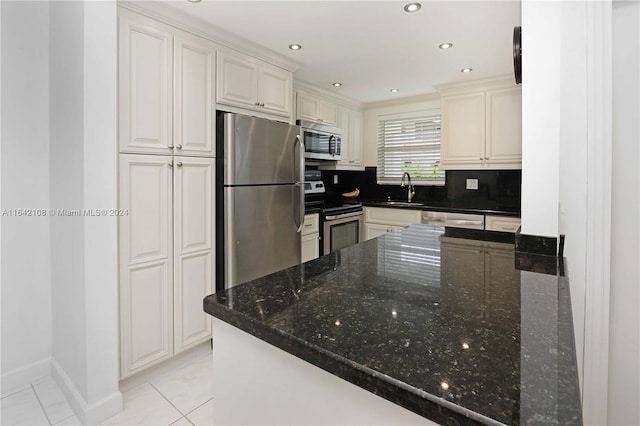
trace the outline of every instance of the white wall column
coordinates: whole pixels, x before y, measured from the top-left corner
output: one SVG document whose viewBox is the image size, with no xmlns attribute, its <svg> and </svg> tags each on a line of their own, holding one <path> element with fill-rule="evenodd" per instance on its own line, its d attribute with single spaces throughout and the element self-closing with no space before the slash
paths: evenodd
<svg viewBox="0 0 640 426">
<path fill-rule="evenodd" d="M 118 389 L 118 310 L 117 277 L 117 218 L 107 213 L 117 207 L 116 187 L 117 183 L 116 140 L 117 11 L 115 1 L 96 2 L 55 2 L 51 4 L 51 149 L 51 199 L 53 208 L 80 212 L 77 216 L 52 216 L 53 302 L 53 374 L 79 417 L 86 424 L 94 424 L 120 411 L 122 407 L 122 397 Z M 106 210 L 106 215 L 87 214 Z"/>
<path fill-rule="evenodd" d="M 618 1 L 613 3 L 613 125 L 612 170 L 611 242 L 610 325 L 608 407 L 607 422 L 611 425 L 640 425 L 640 347 L 640 317 L 638 309 L 640 305 L 640 231 L 640 173 L 638 167 L 640 163 L 640 59 L 640 1 Z"/>
</svg>

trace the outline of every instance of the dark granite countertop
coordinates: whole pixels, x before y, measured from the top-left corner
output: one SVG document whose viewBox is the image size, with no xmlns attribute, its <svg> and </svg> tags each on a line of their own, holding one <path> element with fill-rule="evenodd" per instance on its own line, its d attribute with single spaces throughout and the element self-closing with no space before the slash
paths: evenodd
<svg viewBox="0 0 640 426">
<path fill-rule="evenodd" d="M 437 211 L 458 213 L 481 214 L 514 217 L 521 217 L 520 211 L 508 206 L 495 205 L 491 206 L 484 204 L 474 206 L 473 204 L 450 201 L 437 202 L 429 201 L 413 201 L 412 205 L 400 204 L 391 205 L 388 200 L 362 199 L 358 199 L 364 206 L 394 208 L 401 208 L 423 210 Z"/>
<path fill-rule="evenodd" d="M 556 257 L 527 257 L 516 253 L 512 244 L 451 237 L 444 228 L 425 225 L 413 225 L 314 260 L 206 297 L 203 304 L 206 312 L 333 374 L 440 424 L 582 424 L 568 280 L 559 273 Z M 529 271 L 517 270 L 515 264 L 528 267 Z M 455 237 L 465 236 L 458 230 Z"/>
</svg>

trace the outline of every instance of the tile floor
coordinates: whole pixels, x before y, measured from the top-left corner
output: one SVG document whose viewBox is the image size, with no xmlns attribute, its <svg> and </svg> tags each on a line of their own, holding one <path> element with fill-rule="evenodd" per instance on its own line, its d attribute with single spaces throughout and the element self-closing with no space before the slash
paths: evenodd
<svg viewBox="0 0 640 426">
<path fill-rule="evenodd" d="M 166 426 L 213 425 L 212 357 L 210 351 L 200 351 L 196 356 L 192 356 L 173 366 L 159 370 L 141 379 L 135 380 L 121 386 L 124 404 L 123 411 L 101 423 L 103 425 L 127 426 L 132 425 L 155 425 Z M 2 395 L 1 404 L 1 425 L 40 426 L 54 425 L 69 426 L 81 424 L 75 415 L 55 381 L 49 377 L 6 395 Z"/>
</svg>

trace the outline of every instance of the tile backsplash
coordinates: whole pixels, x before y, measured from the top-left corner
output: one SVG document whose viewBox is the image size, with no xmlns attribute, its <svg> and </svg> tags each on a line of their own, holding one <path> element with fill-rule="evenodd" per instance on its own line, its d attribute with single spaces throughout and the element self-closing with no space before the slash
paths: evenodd
<svg viewBox="0 0 640 426">
<path fill-rule="evenodd" d="M 492 209 L 520 212 L 521 188 L 521 170 L 459 170 L 446 172 L 446 186 L 416 186 L 414 200 L 423 202 L 442 203 L 457 207 Z M 328 198 L 339 198 L 341 193 L 352 191 L 355 187 L 360 190 L 360 199 L 384 200 L 390 197 L 394 200 L 405 200 L 407 196 L 407 189 L 400 187 L 400 179 L 397 185 L 377 185 L 376 167 L 368 167 L 363 171 L 322 171 L 322 178 L 325 184 Z M 466 179 L 478 179 L 478 190 L 466 189 Z M 338 183 L 334 184 L 334 176 L 337 176 Z"/>
</svg>

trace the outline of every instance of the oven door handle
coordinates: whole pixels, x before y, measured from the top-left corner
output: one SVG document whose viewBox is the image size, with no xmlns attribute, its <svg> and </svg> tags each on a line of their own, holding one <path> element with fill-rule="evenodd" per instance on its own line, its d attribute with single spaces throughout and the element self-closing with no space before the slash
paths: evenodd
<svg viewBox="0 0 640 426">
<path fill-rule="evenodd" d="M 339 219 L 357 216 L 361 216 L 363 214 L 362 211 L 358 211 L 360 212 L 354 212 L 336 215 L 329 215 L 325 217 L 325 221 L 337 220 Z"/>
</svg>

